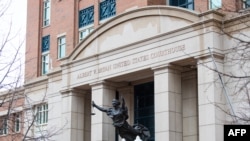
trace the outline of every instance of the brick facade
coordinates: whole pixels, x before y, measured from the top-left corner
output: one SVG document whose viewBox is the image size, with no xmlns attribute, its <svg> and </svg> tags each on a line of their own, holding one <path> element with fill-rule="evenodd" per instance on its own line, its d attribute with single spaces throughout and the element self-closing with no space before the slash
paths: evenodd
<svg viewBox="0 0 250 141">
<path fill-rule="evenodd" d="M 40 32 L 41 28 L 40 21 L 40 6 L 41 8 L 39 1 L 28 0 L 27 11 L 27 20 L 26 43 L 25 68 L 25 77 L 28 78 L 33 78 L 38 76 L 39 63 L 40 57 L 39 59 L 40 40 Z"/>
<path fill-rule="evenodd" d="M 202 12 L 207 11 L 209 6 L 209 2 L 206 0 L 195 0 L 194 4 L 195 3 L 194 9 L 196 10 L 194 11 Z"/>
<path fill-rule="evenodd" d="M 56 68 L 60 66 L 61 61 L 58 57 L 57 40 L 58 36 L 62 35 L 66 35 L 66 56 L 70 54 L 79 41 L 78 15 L 79 11 L 90 6 L 94 5 L 94 28 L 96 28 L 100 25 L 99 16 L 99 4 L 101 0 L 85 0 L 71 1 L 61 0 L 51 1 L 51 9 L 50 22 L 49 26 L 43 27 L 42 21 L 43 5 L 43 0 L 28 0 L 27 19 L 27 33 L 26 50 L 25 79 L 26 81 L 36 77 L 41 76 L 41 40 L 43 36 L 50 35 L 50 49 L 49 53 L 50 59 L 50 68 Z M 116 15 L 137 8 L 144 7 L 150 5 L 165 5 L 169 3 L 168 1 L 164 0 L 116 0 Z M 198 12 L 203 12 L 209 9 L 209 0 L 194 0 L 194 10 Z M 242 6 L 237 0 L 233 0 L 229 1 L 227 0 L 223 0 L 223 9 L 227 9 L 236 10 Z"/>
<path fill-rule="evenodd" d="M 15 92 L 14 91 L 15 95 L 14 98 L 11 93 L 0 92 L 0 97 L 2 100 L 0 108 L 0 125 L 1 130 L 3 130 L 2 128 L 4 127 L 3 123 L 3 119 L 7 121 L 7 134 L 3 133 L 4 131 L 1 131 L 0 138 L 1 141 L 13 141 L 13 140 L 17 141 L 21 141 L 23 136 L 24 130 L 24 112 L 22 111 L 24 106 L 24 99 L 22 96 L 22 95 L 24 91 L 23 90 Z M 16 115 L 19 115 L 20 122 L 19 123 L 19 131 L 16 131 L 15 127 L 15 123 Z M 15 100 L 11 102 L 12 98 Z M 10 112 L 9 115 L 6 113 Z"/>
</svg>

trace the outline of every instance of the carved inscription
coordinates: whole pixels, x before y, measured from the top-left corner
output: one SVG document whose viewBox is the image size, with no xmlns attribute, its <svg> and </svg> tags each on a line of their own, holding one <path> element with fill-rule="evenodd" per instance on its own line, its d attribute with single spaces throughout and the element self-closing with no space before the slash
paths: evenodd
<svg viewBox="0 0 250 141">
<path fill-rule="evenodd" d="M 142 55 L 144 56 L 137 57 L 132 59 L 133 64 L 134 64 L 142 62 L 149 60 L 149 55 Z"/>
<path fill-rule="evenodd" d="M 116 69 L 128 66 L 131 64 L 130 60 L 126 60 L 126 61 L 119 62 L 114 64 L 113 67 L 113 69 Z"/>
<path fill-rule="evenodd" d="M 164 56 L 175 53 L 182 51 L 186 50 L 185 49 L 185 45 L 183 45 L 175 47 L 160 51 L 153 53 L 151 53 L 151 59 L 157 58 L 163 56 Z"/>
<path fill-rule="evenodd" d="M 94 70 L 94 74 L 103 73 L 111 70 L 112 66 L 111 68 L 111 65 L 106 66 L 102 67 L 101 67 L 97 69 Z"/>
<path fill-rule="evenodd" d="M 133 58 L 122 61 L 112 64 L 104 66 L 102 66 L 97 69 L 89 70 L 81 73 L 77 75 L 77 79 L 79 79 L 92 76 L 93 75 L 99 74 L 111 71 L 113 70 L 122 68 L 130 66 L 134 64 L 140 63 L 151 60 L 161 57 L 163 57 L 172 54 L 185 51 L 185 45 L 179 45 L 181 46 L 173 47 L 168 49 L 162 50 L 156 51 L 158 52 L 153 52 L 149 54 L 143 55 Z"/>
<path fill-rule="evenodd" d="M 92 75 L 92 71 L 93 70 L 89 71 L 78 74 L 77 78 L 79 79 L 82 78 L 87 77 Z"/>
</svg>

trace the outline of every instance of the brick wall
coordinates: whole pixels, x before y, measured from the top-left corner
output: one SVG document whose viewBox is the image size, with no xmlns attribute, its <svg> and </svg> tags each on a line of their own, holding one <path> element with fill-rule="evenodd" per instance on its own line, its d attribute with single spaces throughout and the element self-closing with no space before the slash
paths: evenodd
<svg viewBox="0 0 250 141">
<path fill-rule="evenodd" d="M 166 0 L 148 0 L 148 5 L 166 5 Z"/>
<path fill-rule="evenodd" d="M 52 63 L 53 68 L 59 67 L 60 63 L 62 63 L 58 59 L 57 44 L 57 39 L 59 35 L 66 35 L 67 52 L 65 53 L 68 55 L 72 52 L 74 48 L 78 43 L 79 36 L 78 33 L 78 14 L 79 10 L 86 8 L 90 6 L 94 5 L 94 26 L 96 29 L 99 25 L 99 4 L 101 0 L 79 0 L 75 1 L 59 0 L 51 0 L 51 24 L 46 27 L 42 27 L 42 10 L 43 12 L 42 0 L 28 0 L 27 19 L 26 56 L 25 81 L 40 76 L 41 72 L 41 39 L 43 36 L 50 35 L 50 56 Z M 116 15 L 136 8 L 144 7 L 148 5 L 166 5 L 167 0 L 116 0 Z M 203 12 L 209 10 L 209 4 L 208 0 L 195 0 L 195 6 L 194 10 L 199 12 Z M 227 9 L 236 10 L 241 4 L 236 0 L 221 0 L 224 2 L 223 7 L 227 7 Z"/>
<path fill-rule="evenodd" d="M 58 60 L 57 44 L 57 40 L 58 36 L 62 35 L 66 35 L 66 39 L 67 49 L 66 54 L 69 55 L 72 51 L 76 43 L 73 39 L 79 34 L 75 32 L 77 25 L 75 13 L 78 12 L 75 2 L 71 1 L 60 0 L 56 1 L 51 1 L 51 6 L 50 25 L 43 28 L 42 21 L 42 1 L 35 0 L 28 0 L 27 19 L 26 52 L 25 76 L 25 81 L 30 79 L 35 78 L 41 74 L 41 39 L 43 36 L 50 35 L 50 52 L 49 52 L 52 63 L 53 68 L 60 66 L 60 60 Z"/>
<path fill-rule="evenodd" d="M 229 12 L 233 11 L 234 12 L 235 12 L 243 7 L 237 5 L 242 2 L 239 1 L 241 0 L 222 0 L 223 4 L 222 6 L 222 10 Z"/>
<path fill-rule="evenodd" d="M 208 0 L 196 0 L 194 1 L 195 7 L 194 5 L 194 10 L 198 12 L 202 12 L 207 11 L 209 7 L 209 3 Z"/>
<path fill-rule="evenodd" d="M 39 27 L 41 26 L 40 23 L 39 18 L 40 20 L 40 5 L 38 0 L 28 0 L 27 3 L 27 20 L 26 39 L 26 46 L 25 65 L 25 78 L 33 78 L 38 76 L 38 72 L 37 74 L 38 68 L 39 56 L 38 52 L 40 45 L 40 32 Z"/>
<path fill-rule="evenodd" d="M 117 0 L 117 6 L 116 4 L 117 8 L 117 14 L 119 14 L 129 10 L 135 8 L 143 7 L 147 5 L 147 0 L 125 0 L 127 1 L 123 0 Z"/>
<path fill-rule="evenodd" d="M 23 111 L 19 111 L 15 114 L 19 113 L 21 117 L 19 118 L 21 119 L 20 124 L 20 132 L 15 132 L 14 127 L 14 122 L 15 120 L 13 111 L 15 111 L 14 109 L 15 108 L 19 107 L 23 107 L 24 105 L 24 98 L 16 98 L 18 99 L 14 99 L 14 103 L 10 104 L 7 99 L 0 107 L 0 112 L 6 113 L 5 115 L 0 115 L 0 123 L 2 127 L 4 117 L 5 118 L 7 118 L 8 122 L 8 134 L 4 135 L 0 135 L 0 141 L 14 141 L 12 140 L 18 141 L 22 141 L 23 133 L 25 132 L 23 126 L 24 120 L 24 116 Z M 8 109 L 11 105 L 11 109 L 10 109 L 12 113 L 7 117 L 7 114 Z M 2 94 L 1 97 L 3 100 Z"/>
<path fill-rule="evenodd" d="M 59 36 L 64 35 L 66 36 L 66 40 L 67 48 L 66 53 L 67 55 L 71 53 L 75 44 L 73 39 L 75 38 L 75 34 L 74 30 L 76 27 L 75 16 L 75 2 L 73 1 L 57 0 L 55 1 L 51 1 L 51 22 L 50 26 L 43 28 L 42 32 L 42 36 L 50 35 L 50 57 L 52 60 L 53 64 L 53 68 L 56 67 L 60 66 L 60 60 L 59 62 L 58 58 L 57 39 Z"/>
</svg>

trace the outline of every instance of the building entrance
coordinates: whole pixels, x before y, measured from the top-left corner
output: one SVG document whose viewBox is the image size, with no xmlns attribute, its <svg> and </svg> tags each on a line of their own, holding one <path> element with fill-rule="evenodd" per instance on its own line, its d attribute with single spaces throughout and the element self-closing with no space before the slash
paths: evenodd
<svg viewBox="0 0 250 141">
<path fill-rule="evenodd" d="M 142 124 L 148 128 L 149 128 L 151 136 L 152 137 L 148 140 L 151 141 L 155 141 L 154 138 L 154 130 L 155 126 L 154 121 L 154 82 L 143 83 L 145 84 L 135 85 L 134 88 L 134 116 L 134 121 L 135 125 L 137 123 Z"/>
</svg>

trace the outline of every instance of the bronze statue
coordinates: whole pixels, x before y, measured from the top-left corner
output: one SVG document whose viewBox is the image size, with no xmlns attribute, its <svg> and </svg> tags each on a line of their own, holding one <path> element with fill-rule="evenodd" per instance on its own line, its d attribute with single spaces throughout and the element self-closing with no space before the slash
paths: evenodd
<svg viewBox="0 0 250 141">
<path fill-rule="evenodd" d="M 144 126 L 140 124 L 136 124 L 132 126 L 127 123 L 129 122 L 125 121 L 128 119 L 128 110 L 126 106 L 125 105 L 125 101 L 123 97 L 122 99 L 122 105 L 120 108 L 120 101 L 116 99 L 113 99 L 112 102 L 113 108 L 104 108 L 97 105 L 92 100 L 92 106 L 97 108 L 99 110 L 106 113 L 113 121 L 113 124 L 114 126 L 117 130 L 119 135 L 127 141 L 133 141 L 137 138 L 135 137 L 138 136 L 143 140 L 141 141 L 147 141 L 150 137 L 150 133 L 148 129 Z"/>
</svg>

